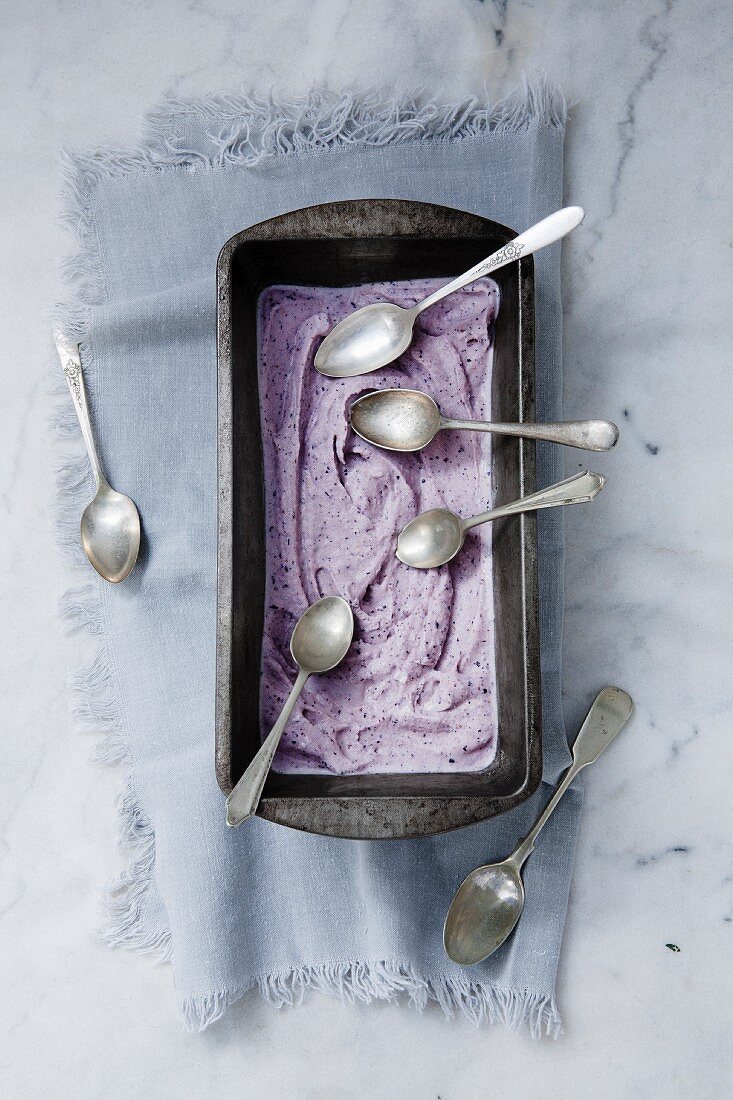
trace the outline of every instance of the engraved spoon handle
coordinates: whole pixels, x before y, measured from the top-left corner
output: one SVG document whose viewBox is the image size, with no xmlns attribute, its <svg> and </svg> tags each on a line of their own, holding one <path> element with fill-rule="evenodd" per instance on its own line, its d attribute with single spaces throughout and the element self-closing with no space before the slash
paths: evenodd
<svg viewBox="0 0 733 1100">
<path fill-rule="evenodd" d="M 557 211 L 539 222 L 509 242 L 493 254 L 447 284 L 413 307 L 415 317 L 432 305 L 491 271 L 506 265 L 523 256 L 528 256 L 564 237 L 581 223 L 585 215 L 583 208 L 576 206 L 570 206 Z"/>
<path fill-rule="evenodd" d="M 65 377 L 74 402 L 74 406 L 79 422 L 98 490 L 101 484 L 106 482 L 96 449 L 89 413 L 85 386 L 78 345 L 70 342 L 59 332 L 54 332 L 54 339 Z"/>
<path fill-rule="evenodd" d="M 581 420 L 552 423 L 498 423 L 441 418 L 441 428 L 454 429 L 466 429 L 551 442 L 586 450 L 597 451 L 608 450 L 616 444 L 619 432 L 616 424 L 603 420 Z"/>
<path fill-rule="evenodd" d="M 537 837 L 572 781 L 583 768 L 596 761 L 621 731 L 633 712 L 633 701 L 625 691 L 616 687 L 605 687 L 597 696 L 589 711 L 573 745 L 573 761 L 546 806 L 529 832 L 509 858 L 519 870 L 532 851 Z"/>
<path fill-rule="evenodd" d="M 292 689 L 272 730 L 226 800 L 228 826 L 236 827 L 255 814 L 268 775 L 281 738 L 296 702 L 310 674 L 300 669 Z"/>
<path fill-rule="evenodd" d="M 606 481 L 602 475 L 589 471 L 585 471 L 523 498 L 462 521 L 462 527 L 465 532 L 482 523 L 507 516 L 530 511 L 591 501 L 601 491 Z"/>
</svg>

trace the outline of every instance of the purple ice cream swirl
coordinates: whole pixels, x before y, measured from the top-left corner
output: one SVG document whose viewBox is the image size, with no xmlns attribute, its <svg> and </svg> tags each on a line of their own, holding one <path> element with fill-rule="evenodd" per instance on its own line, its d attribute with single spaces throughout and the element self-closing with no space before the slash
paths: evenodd
<svg viewBox="0 0 733 1100">
<path fill-rule="evenodd" d="M 312 365 L 317 346 L 332 326 L 353 310 L 382 299 L 410 306 L 443 284 L 441 279 L 379 284 L 350 288 L 269 287 L 260 297 L 258 322 L 259 380 L 266 503 L 267 568 L 261 686 L 261 720 L 263 737 L 273 725 L 296 675 L 288 644 L 295 622 L 308 605 L 327 594 L 340 594 L 352 605 L 356 625 L 354 643 L 339 668 L 309 680 L 289 722 L 274 767 L 282 772 L 347 774 L 474 771 L 487 767 L 495 756 L 497 730 L 490 527 L 471 532 L 459 557 L 442 569 L 423 571 L 406 568 L 395 556 L 396 535 L 408 520 L 427 508 L 445 506 L 466 517 L 491 506 L 491 442 L 488 434 L 444 430 L 421 453 L 399 454 L 378 449 L 357 437 L 348 426 L 352 400 L 375 388 L 399 387 L 423 390 L 434 397 L 446 417 L 490 419 L 493 333 L 499 302 L 498 286 L 485 278 L 436 305 L 419 318 L 412 346 L 395 364 L 370 376 L 335 380 L 321 376 Z"/>
</svg>

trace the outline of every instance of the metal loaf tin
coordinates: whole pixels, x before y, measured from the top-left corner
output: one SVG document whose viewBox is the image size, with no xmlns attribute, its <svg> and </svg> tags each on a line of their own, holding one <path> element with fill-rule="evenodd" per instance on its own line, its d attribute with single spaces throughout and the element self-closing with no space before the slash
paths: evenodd
<svg viewBox="0 0 733 1100">
<path fill-rule="evenodd" d="M 407 200 L 353 200 L 299 209 L 240 231 L 224 245 L 217 263 L 218 323 L 218 579 L 216 706 L 216 775 L 222 791 L 228 794 L 260 746 L 259 691 L 265 569 L 265 541 L 257 363 L 256 306 L 261 291 L 273 284 L 344 286 L 376 281 L 453 276 L 471 267 L 515 235 L 507 228 L 473 214 L 441 206 Z M 301 830 L 338 837 L 371 839 L 418 837 L 476 823 L 512 809 L 531 795 L 541 776 L 541 716 L 536 521 L 532 514 L 493 523 L 480 537 L 492 536 L 499 750 L 492 765 L 483 772 L 446 774 L 322 775 L 270 775 L 257 813 L 263 818 Z M 497 422 L 534 419 L 534 270 L 531 256 L 495 272 L 501 294 L 494 353 L 492 417 Z M 534 444 L 522 440 L 494 437 L 493 482 L 497 503 L 535 491 Z"/>
</svg>

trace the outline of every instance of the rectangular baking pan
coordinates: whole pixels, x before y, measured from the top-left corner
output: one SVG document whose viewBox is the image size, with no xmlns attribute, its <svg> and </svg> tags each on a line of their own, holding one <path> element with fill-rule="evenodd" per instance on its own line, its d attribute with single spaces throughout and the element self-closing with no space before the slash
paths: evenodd
<svg viewBox="0 0 733 1100">
<path fill-rule="evenodd" d="M 231 238 L 221 250 L 217 265 L 218 413 L 218 567 L 216 707 L 216 775 L 223 793 L 228 794 L 260 746 L 259 689 L 266 558 L 257 365 L 257 298 L 270 285 L 345 286 L 378 281 L 456 276 L 515 236 L 506 227 L 469 213 L 437 205 L 401 200 L 352 200 L 299 209 L 248 228 Z M 510 810 L 529 797 L 539 783 L 542 765 L 536 519 L 530 514 L 493 523 L 481 537 L 492 536 L 498 723 L 498 750 L 493 764 L 482 772 L 445 774 L 269 775 L 258 812 L 261 817 L 290 827 L 331 836 L 368 839 L 418 837 L 472 824 Z M 493 363 L 492 420 L 501 421 L 534 420 L 534 310 L 533 261 L 531 256 L 493 273 L 501 292 Z M 493 496 L 498 504 L 535 491 L 534 445 L 524 440 L 493 437 Z M 477 512 L 486 500 L 476 500 Z"/>
</svg>

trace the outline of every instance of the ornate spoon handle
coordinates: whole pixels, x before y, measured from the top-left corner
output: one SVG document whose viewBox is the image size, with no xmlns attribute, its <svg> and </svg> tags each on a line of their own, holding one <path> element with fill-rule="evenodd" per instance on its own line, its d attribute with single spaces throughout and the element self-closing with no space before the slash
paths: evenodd
<svg viewBox="0 0 733 1100">
<path fill-rule="evenodd" d="M 464 532 L 487 521 L 525 512 L 592 501 L 601 490 L 606 482 L 602 475 L 589 471 L 585 471 L 528 496 L 462 521 L 462 525 Z"/>
<path fill-rule="evenodd" d="M 94 475 L 97 489 L 106 481 L 97 453 L 90 419 L 84 380 L 78 345 L 71 343 L 61 332 L 55 331 L 53 337 L 67 383 L 73 399 L 75 409 Z"/>
<path fill-rule="evenodd" d="M 555 242 L 565 236 L 581 223 L 585 215 L 583 208 L 575 205 L 555 212 L 539 222 L 506 244 L 496 252 L 438 290 L 416 305 L 413 310 L 415 316 L 448 295 L 458 290 L 491 271 L 506 265 L 523 256 L 527 256 Z"/>
</svg>

